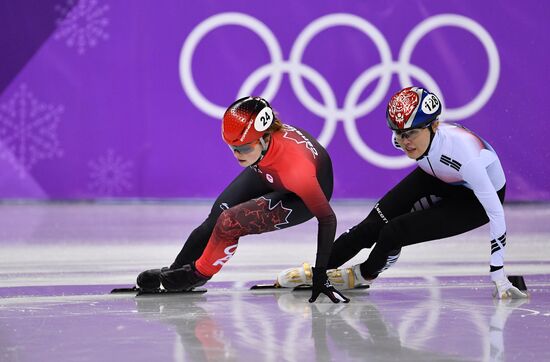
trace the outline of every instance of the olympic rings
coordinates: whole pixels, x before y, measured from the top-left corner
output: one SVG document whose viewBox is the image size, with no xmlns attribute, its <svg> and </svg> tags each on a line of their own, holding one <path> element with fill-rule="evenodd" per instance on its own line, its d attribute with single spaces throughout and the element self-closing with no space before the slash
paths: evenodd
<svg viewBox="0 0 550 362">
<path fill-rule="evenodd" d="M 267 46 L 270 54 L 272 63 L 282 63 L 282 53 L 277 40 L 274 35 L 265 24 L 248 15 L 240 13 L 223 13 L 208 18 L 197 26 L 189 35 L 182 48 L 180 55 L 180 61 L 179 66 L 181 82 L 185 91 L 195 106 L 202 110 L 205 113 L 217 119 L 221 118 L 226 109 L 226 106 L 220 106 L 212 103 L 205 98 L 195 85 L 193 78 L 191 66 L 193 53 L 200 40 L 210 31 L 220 26 L 227 25 L 239 25 L 248 28 L 260 36 Z M 264 98 L 269 99 L 273 97 L 280 85 L 282 77 L 282 73 L 276 73 L 270 80 L 266 88 Z"/>
<path fill-rule="evenodd" d="M 216 28 L 227 25 L 237 25 L 242 26 L 256 33 L 267 46 L 272 61 L 251 72 L 240 88 L 236 98 L 250 94 L 263 80 L 268 78 L 267 85 L 261 96 L 267 99 L 273 99 L 280 87 L 284 73 L 288 73 L 292 89 L 303 106 L 316 115 L 326 120 L 318 139 L 324 146 L 328 145 L 336 132 L 338 120 L 343 122 L 346 135 L 355 151 L 365 160 L 381 168 L 396 169 L 409 166 L 414 162 L 405 156 L 390 156 L 381 154 L 368 147 L 359 134 L 355 119 L 365 116 L 379 105 L 387 95 L 393 74 L 397 74 L 402 87 L 413 85 L 411 77 L 416 79 L 441 97 L 443 105 L 445 104 L 442 92 L 433 78 L 423 69 L 410 63 L 413 50 L 421 39 L 429 32 L 440 27 L 449 26 L 462 28 L 472 33 L 482 44 L 487 54 L 489 62 L 489 71 L 482 89 L 472 101 L 460 107 L 445 109 L 446 120 L 457 120 L 469 117 L 477 112 L 488 102 L 497 85 L 500 71 L 500 62 L 498 50 L 491 36 L 480 24 L 464 16 L 453 14 L 442 14 L 429 17 L 413 28 L 404 41 L 397 61 L 393 62 L 390 47 L 382 33 L 368 21 L 356 15 L 340 13 L 325 15 L 313 21 L 299 34 L 291 49 L 288 62 L 283 60 L 282 51 L 276 37 L 266 25 L 252 16 L 241 13 L 228 12 L 215 15 L 206 19 L 193 29 L 185 41 L 180 52 L 179 65 L 180 78 L 184 91 L 195 106 L 209 116 L 220 119 L 226 109 L 225 105 L 217 105 L 205 98 L 194 82 L 191 64 L 193 55 L 197 46 L 204 36 Z M 380 56 L 380 63 L 365 70 L 352 84 L 346 95 L 343 107 L 338 107 L 335 94 L 327 80 L 315 69 L 302 63 L 302 58 L 307 46 L 316 35 L 325 30 L 335 26 L 346 26 L 354 28 L 362 32 L 374 42 Z M 318 90 L 324 103 L 319 103 L 305 88 L 302 77 L 308 79 Z M 360 95 L 371 82 L 381 78 L 374 90 L 365 100 L 358 104 Z"/>
</svg>

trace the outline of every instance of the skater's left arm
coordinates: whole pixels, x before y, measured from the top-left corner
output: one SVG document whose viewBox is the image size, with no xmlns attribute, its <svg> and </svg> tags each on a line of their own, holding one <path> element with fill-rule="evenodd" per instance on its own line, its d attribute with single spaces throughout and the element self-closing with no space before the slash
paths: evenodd
<svg viewBox="0 0 550 362">
<path fill-rule="evenodd" d="M 316 260 L 315 264 L 317 268 L 326 268 L 335 236 L 336 231 L 337 221 L 335 214 L 328 201 L 317 179 L 315 169 L 312 165 L 303 165 L 299 168 L 296 168 L 291 174 L 287 174 L 283 180 L 284 185 L 286 189 L 296 194 L 304 203 L 308 209 L 318 220 L 317 251 Z"/>
<path fill-rule="evenodd" d="M 491 238 L 491 246 L 490 269 L 491 279 L 497 287 L 496 296 L 500 298 L 507 297 L 525 297 L 526 295 L 513 286 L 508 280 L 503 267 L 506 242 L 506 227 L 504 210 L 494 186 L 487 172 L 486 163 L 481 157 L 477 157 L 462 166 L 460 172 L 465 182 L 469 184 L 477 198 L 483 207 L 489 219 L 490 232 Z"/>
<path fill-rule="evenodd" d="M 474 158 L 460 168 L 460 172 L 463 178 L 471 187 L 475 195 L 483 207 L 489 219 L 490 233 L 492 241 L 492 250 L 495 245 L 503 252 L 491 257 L 491 265 L 496 266 L 503 266 L 504 249 L 506 238 L 506 227 L 504 211 L 502 204 L 487 172 L 484 162 L 479 158 Z"/>
<path fill-rule="evenodd" d="M 315 266 L 313 274 L 313 290 L 310 302 L 314 302 L 320 293 L 327 295 L 333 302 L 338 303 L 340 300 L 346 303 L 350 300 L 345 297 L 330 284 L 326 275 L 326 271 L 329 258 L 336 231 L 337 221 L 335 214 L 328 201 L 320 185 L 316 176 L 315 169 L 312 167 L 311 169 L 303 168 L 297 171 L 293 176 L 285 178 L 284 183 L 286 188 L 299 196 L 309 210 L 318 219 L 317 250 Z"/>
</svg>

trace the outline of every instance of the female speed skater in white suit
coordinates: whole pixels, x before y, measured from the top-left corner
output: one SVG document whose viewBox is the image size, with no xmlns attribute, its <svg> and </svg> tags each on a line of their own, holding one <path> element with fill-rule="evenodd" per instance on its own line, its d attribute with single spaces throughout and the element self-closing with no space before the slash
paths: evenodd
<svg viewBox="0 0 550 362">
<path fill-rule="evenodd" d="M 526 294 L 511 284 L 504 271 L 504 255 L 506 243 L 506 227 L 503 207 L 506 185 L 505 175 L 496 152 L 485 140 L 460 125 L 440 122 L 441 102 L 437 96 L 420 87 L 408 87 L 393 95 L 387 106 L 386 117 L 388 125 L 393 132 L 393 143 L 410 158 L 416 160 L 417 166 L 414 170 L 380 199 L 365 219 L 338 237 L 333 244 L 328 264 L 328 276 L 333 285 L 342 289 L 352 288 L 359 284 L 370 284 L 384 271 L 397 261 L 402 247 L 423 242 L 459 235 L 488 223 L 490 227 L 490 277 L 495 286 L 494 297 L 499 298 L 526 298 Z M 283 288 L 311 283 L 309 265 L 305 262 L 302 267 L 288 269 L 279 273 L 277 281 Z M 367 260 L 349 268 L 337 269 L 352 258 L 363 248 L 372 248 Z"/>
</svg>

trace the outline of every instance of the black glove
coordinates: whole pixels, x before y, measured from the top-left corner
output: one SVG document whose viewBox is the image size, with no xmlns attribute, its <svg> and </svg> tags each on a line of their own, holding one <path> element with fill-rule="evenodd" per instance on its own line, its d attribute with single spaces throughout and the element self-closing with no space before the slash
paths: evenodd
<svg viewBox="0 0 550 362">
<path fill-rule="evenodd" d="M 326 268 L 317 268 L 313 267 L 313 278 L 312 295 L 308 302 L 312 303 L 315 302 L 320 294 L 322 293 L 329 297 L 333 303 L 338 303 L 341 301 L 344 303 L 349 303 L 350 299 L 346 297 L 337 290 L 332 285 L 328 279 L 326 272 Z"/>
</svg>

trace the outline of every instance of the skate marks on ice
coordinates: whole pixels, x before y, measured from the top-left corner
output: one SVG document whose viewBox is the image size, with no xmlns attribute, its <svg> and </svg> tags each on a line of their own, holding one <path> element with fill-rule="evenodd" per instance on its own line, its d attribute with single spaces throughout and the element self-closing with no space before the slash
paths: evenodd
<svg viewBox="0 0 550 362">
<path fill-rule="evenodd" d="M 246 286 L 235 290 L 230 283 L 214 282 L 207 284 L 208 294 L 154 295 L 143 298 L 134 298 L 133 294 L 62 295 L 9 297 L 0 299 L 0 359 L 27 361 L 39 355 L 43 361 L 66 360 L 88 356 L 90 360 L 246 360 L 253 356 L 258 360 L 364 360 L 368 355 L 372 360 L 445 361 L 484 360 L 548 360 L 547 343 L 550 318 L 550 290 L 547 276 L 527 276 L 526 281 L 532 296 L 527 300 L 492 300 L 489 284 L 474 284 L 477 277 L 380 280 L 369 290 L 349 291 L 350 305 L 336 305 L 324 298 L 313 304 L 308 303 L 309 291 L 271 290 L 250 291 Z"/>
</svg>

